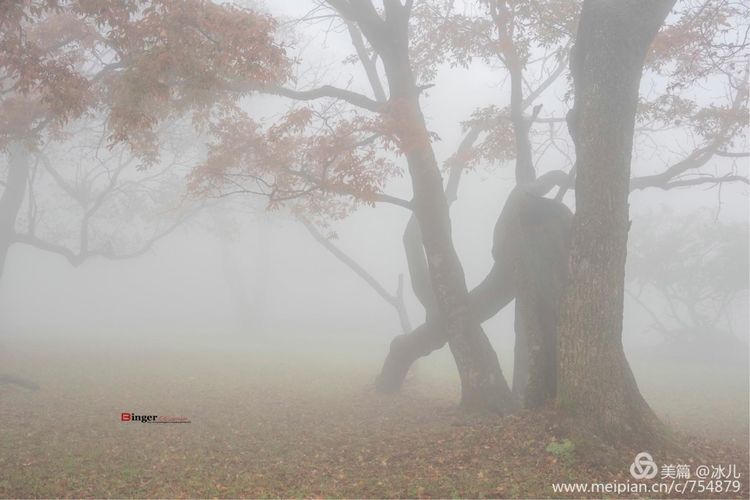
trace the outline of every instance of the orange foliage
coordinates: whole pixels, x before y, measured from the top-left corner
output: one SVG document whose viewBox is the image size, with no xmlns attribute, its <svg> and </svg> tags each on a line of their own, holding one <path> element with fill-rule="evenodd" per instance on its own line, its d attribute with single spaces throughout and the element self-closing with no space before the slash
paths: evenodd
<svg viewBox="0 0 750 500">
<path fill-rule="evenodd" d="M 189 114 L 198 122 L 205 121 L 213 108 L 230 106 L 238 96 L 249 92 L 248 82 L 262 86 L 287 79 L 288 66 L 284 48 L 274 41 L 275 21 L 269 17 L 250 10 L 199 0 L 126 0 L 115 2 L 84 0 L 61 2 L 52 1 L 14 0 L 0 13 L 0 96 L 0 143 L 11 140 L 38 141 L 48 124 L 63 124 L 88 112 L 104 112 L 109 118 L 111 143 L 128 143 L 136 153 L 149 160 L 155 160 L 158 148 L 154 132 L 154 125 L 164 119 Z"/>
</svg>

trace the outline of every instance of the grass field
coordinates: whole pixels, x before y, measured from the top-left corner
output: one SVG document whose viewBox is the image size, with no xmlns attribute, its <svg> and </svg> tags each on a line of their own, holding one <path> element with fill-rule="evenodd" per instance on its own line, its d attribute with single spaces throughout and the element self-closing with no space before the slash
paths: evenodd
<svg viewBox="0 0 750 500">
<path fill-rule="evenodd" d="M 262 349 L 214 349 L 193 345 L 143 349 L 135 345 L 114 347 L 92 341 L 72 344 L 26 342 L 8 344 L 0 371 L 34 379 L 42 388 L 33 391 L 10 385 L 0 385 L 0 497 L 551 497 L 553 481 L 629 481 L 628 466 L 637 450 L 621 450 L 621 459 L 600 464 L 574 450 L 548 451 L 560 433 L 547 414 L 492 418 L 471 418 L 456 410 L 457 387 L 452 373 L 441 365 L 422 364 L 402 395 L 385 397 L 374 394 L 369 386 L 381 360 L 380 354 L 325 355 L 302 348 L 293 353 Z M 658 463 L 736 463 L 743 476 L 743 492 L 723 497 L 747 498 L 748 407 L 746 371 L 655 370 L 633 365 L 649 382 L 642 389 L 658 413 L 678 430 L 698 437 L 684 437 L 685 451 L 678 456 L 655 457 Z M 121 412 L 189 417 L 192 423 L 155 425 L 120 421 Z"/>
</svg>

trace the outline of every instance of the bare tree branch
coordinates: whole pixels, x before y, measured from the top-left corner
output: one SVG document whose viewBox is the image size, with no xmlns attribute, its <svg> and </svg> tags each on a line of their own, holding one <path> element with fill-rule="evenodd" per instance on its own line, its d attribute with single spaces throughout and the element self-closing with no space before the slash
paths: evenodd
<svg viewBox="0 0 750 500">
<path fill-rule="evenodd" d="M 354 23 L 347 21 L 346 24 L 354 47 L 361 63 L 364 68 L 375 97 L 378 102 L 384 102 L 387 100 L 385 92 L 377 70 L 375 60 L 369 58 L 367 54 L 367 50 L 365 46 L 361 31 Z"/>
<path fill-rule="evenodd" d="M 737 175 L 727 175 L 719 177 L 711 176 L 702 176 L 691 178 L 671 181 L 665 184 L 652 187 L 657 187 L 666 190 L 682 187 L 706 184 L 714 184 L 714 185 L 731 182 L 741 182 L 746 184 L 750 184 L 750 180 L 745 177 Z"/>
<path fill-rule="evenodd" d="M 733 158 L 741 158 L 750 157 L 750 152 L 736 152 L 720 151 L 716 151 L 714 154 L 717 156 Z"/>
<path fill-rule="evenodd" d="M 413 206 L 411 202 L 400 198 L 382 193 L 375 194 L 375 201 L 377 202 L 388 203 L 405 208 L 408 210 L 413 210 Z"/>
<path fill-rule="evenodd" d="M 690 170 L 695 170 L 702 167 L 715 155 L 733 157 L 733 153 L 728 153 L 722 150 L 732 135 L 731 128 L 725 124 L 706 145 L 696 149 L 684 159 L 672 165 L 659 174 L 631 178 L 630 191 L 652 187 L 665 189 L 702 183 L 694 179 L 678 181 L 671 181 Z M 748 73 L 750 67 L 746 67 L 741 84 L 737 89 L 730 108 L 735 111 L 739 111 L 748 97 Z M 735 178 L 732 180 L 747 180 L 738 176 L 726 176 L 720 179 Z M 739 158 L 745 153 L 737 153 Z M 719 182 L 731 182 L 728 180 L 723 180 Z"/>
<path fill-rule="evenodd" d="M 332 98 L 342 100 L 361 108 L 377 113 L 384 111 L 384 103 L 378 102 L 362 94 L 328 85 L 317 88 L 302 91 L 281 87 L 277 87 L 266 89 L 267 92 L 297 100 L 305 101 L 314 100 L 322 98 Z"/>
<path fill-rule="evenodd" d="M 404 303 L 403 298 L 403 275 L 399 275 L 399 283 L 396 294 L 389 293 L 382 284 L 378 281 L 357 262 L 332 243 L 330 239 L 321 234 L 313 224 L 301 217 L 299 219 L 314 239 L 370 286 L 384 300 L 396 309 L 398 313 L 401 326 L 404 333 L 408 333 L 412 329 Z"/>
<path fill-rule="evenodd" d="M 149 251 L 155 244 L 170 234 L 188 219 L 187 213 L 185 216 L 180 217 L 171 224 L 162 229 L 157 231 L 136 250 L 130 252 L 120 253 L 116 253 L 110 248 L 106 246 L 97 250 L 88 250 L 82 249 L 78 253 L 65 246 L 44 240 L 33 234 L 29 233 L 15 233 L 13 236 L 13 242 L 28 245 L 48 252 L 57 254 L 68 260 L 71 265 L 78 267 L 86 261 L 95 257 L 102 257 L 111 260 L 123 260 L 137 257 L 142 255 Z M 195 210 L 188 213 L 193 214 Z"/>
</svg>

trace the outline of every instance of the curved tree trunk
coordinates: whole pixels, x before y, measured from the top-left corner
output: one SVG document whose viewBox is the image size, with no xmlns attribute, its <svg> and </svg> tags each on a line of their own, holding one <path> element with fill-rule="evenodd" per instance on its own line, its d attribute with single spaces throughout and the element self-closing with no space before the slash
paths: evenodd
<svg viewBox="0 0 750 500">
<path fill-rule="evenodd" d="M 453 244 L 448 197 L 443 189 L 442 178 L 419 102 L 420 89 L 411 68 L 409 44 L 409 24 L 413 3 L 385 2 L 380 13 L 369 0 L 362 2 L 329 2 L 347 21 L 352 42 L 366 67 L 369 79 L 378 100 L 385 101 L 385 93 L 373 64 L 363 47 L 362 34 L 382 61 L 387 81 L 388 100 L 379 110 L 406 160 L 413 190 L 411 207 L 414 215 L 413 225 L 418 224 L 420 236 L 419 261 L 425 260 L 429 280 L 413 280 L 417 287 L 428 282 L 431 293 L 415 289 L 424 304 L 433 324 L 439 325 L 449 344 L 461 379 L 462 405 L 471 410 L 502 412 L 510 405 L 511 394 L 496 357 L 479 322 L 474 319 L 469 306 L 469 295 L 462 266 Z M 424 267 L 410 267 L 410 273 L 423 272 Z"/>
<path fill-rule="evenodd" d="M 430 280 L 435 299 L 435 316 L 445 333 L 460 375 L 462 392 L 461 405 L 473 411 L 507 412 L 512 405 L 510 390 L 504 378 L 495 354 L 479 322 L 471 314 L 464 273 L 452 242 L 450 217 L 439 171 L 429 140 L 423 117 L 417 101 L 417 95 L 403 97 L 397 101 L 401 108 L 398 113 L 403 114 L 400 135 L 403 141 L 416 142 L 407 146 L 406 155 L 414 190 L 414 210 L 420 231 L 428 265 Z M 390 74 L 409 71 L 403 67 L 389 69 Z M 413 81 L 410 77 L 410 88 L 414 89 Z"/>
<path fill-rule="evenodd" d="M 434 320 L 444 332 L 457 366 L 461 381 L 463 406 L 473 410 L 508 411 L 515 407 L 513 396 L 504 378 L 494 351 L 481 326 L 481 322 L 473 313 L 472 301 L 466 285 L 464 272 L 452 241 L 449 204 L 419 101 L 421 89 L 416 84 L 409 56 L 409 20 L 413 3 L 384 2 L 382 14 L 368 1 L 364 2 L 330 2 L 345 19 L 355 22 L 382 60 L 388 84 L 389 98 L 382 112 L 401 152 L 405 155 L 413 189 L 412 208 L 421 233 L 421 241 L 427 263 L 430 283 L 435 302 Z M 531 169 L 521 175 L 524 185 L 536 181 L 532 164 Z M 531 158 L 524 158 L 517 170 L 527 168 Z M 514 96 L 522 96 L 518 84 Z"/>
<path fill-rule="evenodd" d="M 419 102 L 420 90 L 416 83 L 409 57 L 409 19 L 411 6 L 389 1 L 384 4 L 385 19 L 379 16 L 368 2 L 367 6 L 353 6 L 347 15 L 359 18 L 361 30 L 381 57 L 388 83 L 389 99 L 385 114 L 399 145 L 400 151 L 405 155 L 413 190 L 412 206 L 419 228 L 428 266 L 430 281 L 436 304 L 436 319 L 445 331 L 461 380 L 461 405 L 472 411 L 505 412 L 510 405 L 511 394 L 493 351 L 488 351 L 489 342 L 479 322 L 471 315 L 464 272 L 452 241 L 452 232 L 448 201 L 444 191 L 441 173 L 432 148 L 431 140 Z"/>
<path fill-rule="evenodd" d="M 406 153 L 414 188 L 414 207 L 428 264 L 430 280 L 436 303 L 435 320 L 441 325 L 456 363 L 461 381 L 461 405 L 471 411 L 509 412 L 513 409 L 512 395 L 501 371 L 496 355 L 479 322 L 471 312 L 468 291 L 463 270 L 451 240 L 451 230 L 448 209 L 438 168 L 431 148 L 423 147 Z M 426 139 L 428 135 L 421 114 L 415 101 L 403 103 L 407 110 L 411 108 L 412 118 L 406 120 L 409 135 L 413 128 L 421 129 L 420 134 Z"/>
<path fill-rule="evenodd" d="M 399 275 L 397 288 L 394 295 L 387 291 L 382 284 L 361 266 L 358 262 L 348 255 L 338 247 L 328 238 L 321 234 L 316 227 L 305 219 L 299 219 L 313 238 L 317 242 L 358 276 L 389 304 L 396 310 L 403 333 L 409 333 L 412 329 L 411 324 L 404 300 L 403 293 L 403 275 Z"/>
<path fill-rule="evenodd" d="M 645 53 L 675 0 L 637 0 L 597 1 L 587 0 L 583 6 L 576 43 L 571 58 L 575 95 L 574 107 L 569 116 L 569 127 L 576 146 L 576 211 L 572 227 L 569 281 L 561 305 L 559 324 L 559 355 L 557 404 L 571 419 L 577 431 L 589 437 L 594 435 L 608 442 L 639 442 L 651 440 L 660 434 L 658 421 L 640 393 L 623 351 L 622 328 L 625 264 L 629 225 L 628 214 L 628 198 L 633 135 L 639 86 Z"/>
<path fill-rule="evenodd" d="M 403 243 L 413 292 L 426 311 L 426 322 L 413 331 L 409 329 L 393 339 L 388 354 L 376 383 L 377 388 L 384 392 L 393 392 L 400 389 L 409 371 L 418 359 L 444 347 L 447 342 L 447 337 L 437 318 L 437 308 L 431 286 L 427 264 L 421 240 L 421 234 L 416 219 L 413 215 L 407 224 L 403 238 Z M 469 292 L 470 306 L 473 315 L 481 322 L 491 318 L 513 299 L 512 276 L 506 262 L 500 261 L 494 265 L 487 277 L 474 289 Z"/>
<path fill-rule="evenodd" d="M 530 117 L 524 116 L 524 109 L 530 105 L 538 94 L 533 92 L 524 99 L 522 85 L 522 70 L 511 44 L 507 45 L 511 53 L 505 54 L 511 76 L 511 118 L 514 126 L 516 145 L 516 185 L 529 193 L 542 196 L 555 184 L 560 184 L 560 171 L 537 180 L 533 164 L 529 130 L 541 106 L 535 107 Z M 410 366 L 416 359 L 444 346 L 446 342 L 445 333 L 438 325 L 429 321 L 410 334 L 402 335 L 394 339 L 378 380 L 378 386 L 384 391 L 394 391 L 399 389 Z M 493 316 L 513 299 L 516 276 L 514 258 L 506 247 L 504 257 L 499 250 L 498 227 L 507 228 L 507 224 L 501 223 L 502 214 L 496 226 L 495 235 L 495 264 L 489 275 L 470 295 L 470 308 L 480 323 Z M 429 319 L 434 303 L 434 297 L 431 293 L 424 253 L 416 219 L 412 216 L 404 236 L 404 245 L 415 295 L 425 307 Z M 528 380 L 529 351 L 525 322 L 522 317 L 524 309 L 534 310 L 517 301 L 515 357 L 512 393 L 517 400 L 524 400 L 523 394 Z M 475 125 L 464 137 L 456 155 L 446 187 L 446 193 L 449 203 L 456 199 L 458 185 L 463 167 L 460 162 L 467 154 L 483 129 Z M 554 312 L 543 326 L 554 337 Z M 554 358 L 548 358 L 545 367 L 554 372 Z M 512 236 L 506 241 L 514 241 Z"/>
<path fill-rule="evenodd" d="M 539 348 L 531 352 L 518 342 L 527 340 L 526 335 L 516 335 L 516 363 L 514 367 L 513 392 L 521 401 L 536 400 L 523 395 L 528 382 L 534 380 L 530 387 L 542 387 L 538 390 L 544 396 L 536 399 L 547 401 L 554 392 L 555 362 L 556 309 L 565 273 L 569 227 L 572 216 L 568 208 L 558 202 L 537 196 L 548 191 L 551 186 L 541 187 L 535 185 L 536 189 L 520 188 L 511 193 L 495 227 L 493 255 L 495 262 L 490 272 L 482 282 L 469 293 L 469 304 L 472 316 L 481 323 L 494 316 L 514 298 L 518 289 L 522 288 L 517 299 L 517 321 L 525 321 L 530 326 L 516 330 L 528 334 Z M 447 341 L 447 336 L 438 321 L 429 320 L 411 333 L 395 337 L 378 379 L 378 387 L 385 391 L 394 391 L 399 389 L 410 366 L 415 360 L 443 347 Z"/>
<path fill-rule="evenodd" d="M 401 388 L 409 370 L 415 361 L 421 357 L 426 356 L 432 352 L 441 348 L 447 343 L 447 336 L 438 323 L 424 323 L 411 332 L 396 336 L 392 341 L 381 371 L 376 381 L 376 387 L 380 390 L 388 393 L 397 391 Z"/>
<path fill-rule="evenodd" d="M 377 387 L 384 392 L 394 392 L 400 389 L 410 368 L 415 361 L 445 346 L 447 342 L 447 334 L 438 321 L 431 318 L 428 313 L 428 320 L 411 332 L 396 336 L 391 343 L 389 351 L 376 382 Z M 469 293 L 469 303 L 473 316 L 481 323 L 493 317 L 512 300 L 514 296 L 512 275 L 505 262 L 495 264 L 485 279 Z"/>
</svg>

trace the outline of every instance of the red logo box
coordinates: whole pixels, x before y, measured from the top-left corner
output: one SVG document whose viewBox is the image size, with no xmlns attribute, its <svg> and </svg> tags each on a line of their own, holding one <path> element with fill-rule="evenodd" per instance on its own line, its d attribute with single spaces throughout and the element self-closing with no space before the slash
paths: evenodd
<svg viewBox="0 0 750 500">
<path fill-rule="evenodd" d="M 131 421 L 131 413 L 121 413 L 121 421 Z"/>
</svg>

